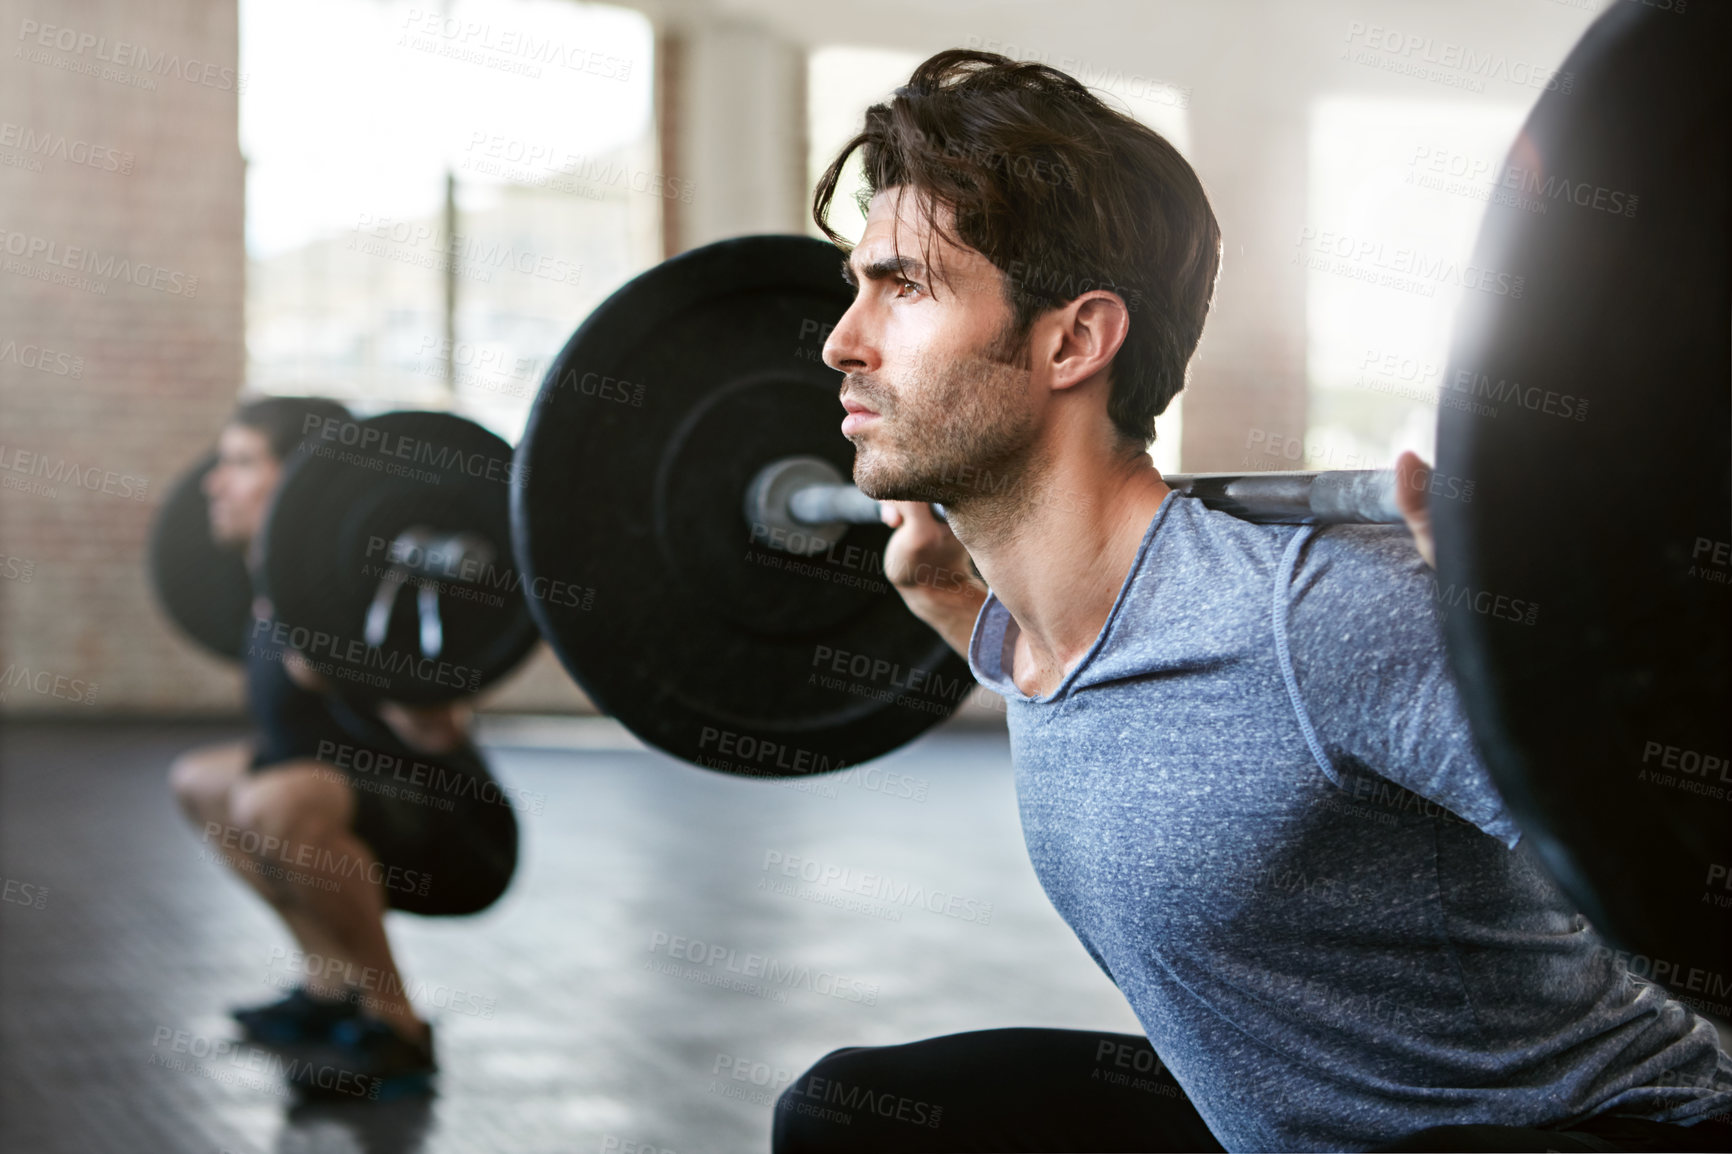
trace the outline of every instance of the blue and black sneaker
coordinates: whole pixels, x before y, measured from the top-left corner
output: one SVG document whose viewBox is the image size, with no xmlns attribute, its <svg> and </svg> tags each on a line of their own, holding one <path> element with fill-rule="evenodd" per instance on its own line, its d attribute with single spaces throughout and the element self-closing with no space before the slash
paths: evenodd
<svg viewBox="0 0 1732 1154">
<path fill-rule="evenodd" d="M 344 1021 L 333 1029 L 330 1041 L 315 1060 L 297 1061 L 289 1070 L 289 1080 L 305 1097 L 329 1100 L 388 1101 L 431 1094 L 437 1066 L 434 1054 L 431 1025 L 423 1041 L 410 1041 L 381 1020 L 362 1015 Z"/>
<path fill-rule="evenodd" d="M 331 1040 L 333 1030 L 340 1024 L 358 1017 L 361 1012 L 357 993 L 349 990 L 342 999 L 332 1000 L 315 996 L 299 985 L 280 1001 L 260 1006 L 235 1009 L 230 1012 L 241 1026 L 246 1039 L 263 1045 L 283 1047 L 325 1043 Z"/>
</svg>

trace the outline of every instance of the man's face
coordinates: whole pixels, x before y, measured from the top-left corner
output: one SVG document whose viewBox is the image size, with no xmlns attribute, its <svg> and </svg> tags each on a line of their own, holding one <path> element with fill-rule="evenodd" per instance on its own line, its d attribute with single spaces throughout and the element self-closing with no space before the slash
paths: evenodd
<svg viewBox="0 0 1732 1154">
<path fill-rule="evenodd" d="M 204 476 L 203 487 L 208 503 L 212 537 L 221 545 L 245 549 L 259 532 L 281 475 L 282 466 L 273 454 L 266 436 L 260 431 L 232 423 L 224 428 L 218 441 L 218 463 Z"/>
<path fill-rule="evenodd" d="M 848 412 L 841 429 L 856 448 L 853 480 L 868 495 L 878 499 L 935 501 L 958 506 L 985 492 L 1004 493 L 1018 486 L 1039 430 L 1040 404 L 1029 369 L 1010 362 L 1019 356 L 1008 337 L 1013 311 L 1004 296 L 1001 273 L 978 251 L 951 246 L 933 236 L 908 195 L 897 213 L 899 187 L 874 195 L 861 240 L 848 263 L 859 294 L 827 339 L 823 354 L 826 364 L 846 374 L 840 396 Z M 929 250 L 934 269 L 924 264 Z"/>
</svg>

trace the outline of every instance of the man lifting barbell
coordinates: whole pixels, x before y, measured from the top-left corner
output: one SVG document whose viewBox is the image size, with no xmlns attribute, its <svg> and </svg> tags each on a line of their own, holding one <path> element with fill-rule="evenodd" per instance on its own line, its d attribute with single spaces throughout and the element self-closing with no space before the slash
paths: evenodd
<svg viewBox="0 0 1732 1154">
<path fill-rule="evenodd" d="M 271 591 L 298 608 L 289 617 L 260 595 L 246 617 L 213 632 L 226 639 L 240 628 L 249 709 L 258 732 L 251 740 L 196 749 L 177 758 L 169 776 L 174 793 L 203 843 L 280 916 L 298 947 L 281 983 L 292 987 L 282 1000 L 234 1012 L 248 1038 L 262 1044 L 318 1047 L 330 1060 L 299 1066 L 301 1090 L 342 1098 L 384 1099 L 428 1091 L 436 1067 L 431 1030 L 410 1001 L 384 928 L 386 909 L 449 915 L 483 910 L 504 891 L 516 866 L 517 828 L 513 809 L 469 737 L 467 708 L 421 686 L 408 703 L 339 694 L 357 674 L 338 661 L 321 661 L 330 633 L 302 626 L 309 598 L 331 598 L 338 580 L 291 579 L 264 558 L 268 524 L 276 552 L 318 556 L 357 507 L 390 506 L 369 474 L 339 502 L 318 501 L 319 488 L 302 483 L 284 509 L 284 476 L 305 438 L 316 453 L 321 431 L 339 452 L 315 460 L 302 448 L 297 481 L 349 450 L 365 427 L 332 401 L 275 397 L 242 405 L 222 432 L 215 464 L 202 474 L 211 546 L 244 555 L 255 577 L 271 567 L 279 573 Z M 214 631 L 188 602 L 188 559 L 205 579 L 235 585 L 233 561 L 194 547 L 203 525 L 172 525 L 158 555 L 175 558 L 179 568 L 158 576 L 165 600 L 196 636 Z M 341 561 L 350 582 L 371 578 L 363 548 Z M 372 568 L 386 573 L 387 550 L 375 547 Z M 444 630 L 457 627 L 448 608 Z M 317 661 L 340 680 L 315 670 Z"/>
<path fill-rule="evenodd" d="M 956 50 L 925 61 L 825 172 L 813 204 L 821 228 L 847 158 L 859 150 L 871 197 L 865 232 L 846 262 L 857 295 L 824 344 L 824 361 L 838 371 L 856 484 L 890 505 L 884 569 L 906 601 L 1006 700 L 1024 832 L 1035 868 L 1057 909 L 1140 1017 L 1147 1039 L 1066 1031 L 992 1031 L 831 1053 L 795 1082 L 777 1104 L 777 1151 L 1279 1149 L 1727 1149 L 1717 1128 L 1696 1125 L 1732 1106 L 1732 1066 L 1710 1022 L 1630 973 L 1542 868 L 1477 755 L 1442 648 L 1434 579 L 1405 534 L 1390 528 L 1257 526 L 1171 493 L 1145 453 L 1158 417 L 1181 387 L 1213 296 L 1221 238 L 1198 177 L 1168 143 L 1052 68 Z M 985 583 L 921 583 L 924 566 L 965 573 L 973 563 Z M 941 1106 L 941 1122 L 917 1124 L 883 1102 Z M 1005 161 L 1033 154 L 1062 179 L 1036 181 Z"/>
</svg>

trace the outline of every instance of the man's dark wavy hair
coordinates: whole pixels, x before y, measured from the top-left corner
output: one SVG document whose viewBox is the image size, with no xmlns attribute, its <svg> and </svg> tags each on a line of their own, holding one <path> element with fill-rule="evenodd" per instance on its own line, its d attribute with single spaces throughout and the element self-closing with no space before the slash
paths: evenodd
<svg viewBox="0 0 1732 1154">
<path fill-rule="evenodd" d="M 1004 276 L 1014 315 L 1012 335 L 1025 342 L 1035 317 L 1095 288 L 1118 292 L 1129 309 L 1129 331 L 1112 365 L 1108 415 L 1121 434 L 1146 446 L 1155 439 L 1155 419 L 1181 389 L 1211 304 L 1220 258 L 1220 229 L 1195 171 L 1162 136 L 1130 117 L 1109 107 L 1074 78 L 1053 68 L 978 51 L 946 50 L 923 62 L 888 102 L 867 109 L 864 129 L 846 144 L 818 182 L 811 209 L 818 226 L 838 247 L 850 247 L 828 224 L 828 213 L 849 156 L 859 149 L 867 185 L 858 198 L 862 210 L 876 191 L 902 185 L 936 225 L 939 204 L 954 210 L 954 235 L 940 228 L 942 239 L 980 251 Z"/>
<path fill-rule="evenodd" d="M 264 435 L 274 456 L 279 461 L 286 461 L 299 445 L 312 423 L 309 419 L 349 421 L 353 419 L 347 409 L 336 401 L 315 397 L 272 396 L 241 403 L 230 419 L 231 423 L 255 430 Z"/>
</svg>

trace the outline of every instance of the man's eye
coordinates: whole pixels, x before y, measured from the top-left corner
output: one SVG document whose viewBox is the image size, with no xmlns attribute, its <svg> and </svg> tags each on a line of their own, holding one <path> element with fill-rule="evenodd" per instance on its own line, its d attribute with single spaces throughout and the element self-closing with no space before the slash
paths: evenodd
<svg viewBox="0 0 1732 1154">
<path fill-rule="evenodd" d="M 905 280 L 898 282 L 898 298 L 910 295 L 910 292 L 918 292 L 921 287 L 913 282 Z"/>
</svg>

